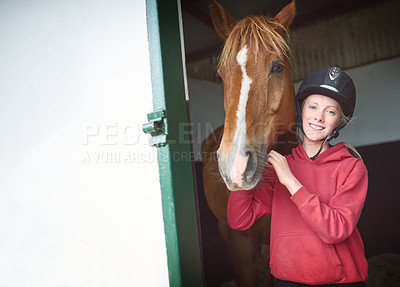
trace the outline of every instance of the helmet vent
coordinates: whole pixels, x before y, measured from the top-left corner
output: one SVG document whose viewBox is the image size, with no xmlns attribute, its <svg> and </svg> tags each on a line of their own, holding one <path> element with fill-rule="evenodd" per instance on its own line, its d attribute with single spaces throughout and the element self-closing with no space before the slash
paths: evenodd
<svg viewBox="0 0 400 287">
<path fill-rule="evenodd" d="M 331 90 L 335 92 L 339 92 L 336 88 L 328 85 L 320 85 L 320 87 L 326 88 Z"/>
</svg>

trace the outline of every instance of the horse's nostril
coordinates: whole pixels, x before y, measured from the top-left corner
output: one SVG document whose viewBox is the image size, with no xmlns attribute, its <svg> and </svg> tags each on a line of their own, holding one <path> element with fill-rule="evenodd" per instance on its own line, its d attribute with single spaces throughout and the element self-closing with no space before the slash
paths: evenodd
<svg viewBox="0 0 400 287">
<path fill-rule="evenodd" d="M 248 157 L 248 160 L 246 169 L 244 173 L 244 177 L 249 181 L 254 175 L 256 171 L 257 165 L 257 158 L 255 153 L 250 151 L 245 153 Z"/>
</svg>

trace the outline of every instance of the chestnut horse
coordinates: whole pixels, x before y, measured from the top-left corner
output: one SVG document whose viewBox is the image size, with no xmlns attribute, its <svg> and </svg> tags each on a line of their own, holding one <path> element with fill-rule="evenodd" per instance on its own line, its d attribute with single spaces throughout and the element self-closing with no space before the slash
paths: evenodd
<svg viewBox="0 0 400 287">
<path fill-rule="evenodd" d="M 277 141 L 278 136 L 291 130 L 295 113 L 294 89 L 290 71 L 290 62 L 291 52 L 287 43 L 287 32 L 295 13 L 295 1 L 288 5 L 274 18 L 259 16 L 246 17 L 237 23 L 215 0 L 210 0 L 209 9 L 216 31 L 225 41 L 217 71 L 224 83 L 224 97 L 225 119 L 224 127 L 219 128 L 204 141 L 202 146 L 203 176 L 204 190 L 209 207 L 217 218 L 220 232 L 228 247 L 230 257 L 235 273 L 237 286 L 254 286 L 254 261 L 264 243 L 269 244 L 270 216 L 263 216 L 247 231 L 234 231 L 227 224 L 227 205 L 229 190 L 252 189 L 259 183 L 265 164 L 267 154 Z M 269 250 L 264 250 L 264 269 L 268 269 Z M 287 134 L 293 138 L 292 132 Z M 272 279 L 268 284 L 272 287 Z M 288 153 L 287 149 L 280 152 Z"/>
</svg>

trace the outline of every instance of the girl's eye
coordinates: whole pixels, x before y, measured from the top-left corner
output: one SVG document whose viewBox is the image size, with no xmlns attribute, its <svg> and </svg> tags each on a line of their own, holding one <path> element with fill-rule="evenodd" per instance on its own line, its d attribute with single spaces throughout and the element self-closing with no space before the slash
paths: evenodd
<svg viewBox="0 0 400 287">
<path fill-rule="evenodd" d="M 316 109 L 316 107 L 311 105 L 308 107 L 311 109 Z"/>
<path fill-rule="evenodd" d="M 326 111 L 331 115 L 335 115 L 335 112 L 331 110 Z"/>
</svg>

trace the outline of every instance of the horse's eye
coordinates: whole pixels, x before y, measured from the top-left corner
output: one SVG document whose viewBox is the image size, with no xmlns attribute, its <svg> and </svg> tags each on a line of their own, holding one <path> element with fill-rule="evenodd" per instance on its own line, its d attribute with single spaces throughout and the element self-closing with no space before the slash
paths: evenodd
<svg viewBox="0 0 400 287">
<path fill-rule="evenodd" d="M 273 65 L 271 71 L 273 73 L 279 73 L 283 71 L 284 67 L 285 66 L 281 63 L 279 62 L 274 64 Z"/>
</svg>

